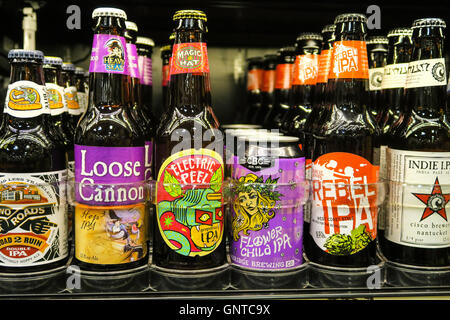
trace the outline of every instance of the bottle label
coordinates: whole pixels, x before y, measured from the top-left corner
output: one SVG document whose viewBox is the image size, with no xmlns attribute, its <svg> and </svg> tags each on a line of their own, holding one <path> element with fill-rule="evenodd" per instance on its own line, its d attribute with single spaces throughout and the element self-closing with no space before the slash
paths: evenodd
<svg viewBox="0 0 450 320">
<path fill-rule="evenodd" d="M 118 74 L 129 75 L 127 51 L 126 48 L 126 41 L 124 37 L 114 35 L 102 34 L 94 34 L 93 41 L 89 72 L 106 73 L 114 73 Z"/>
<path fill-rule="evenodd" d="M 373 68 L 369 69 L 369 89 L 370 91 L 374 91 L 381 90 L 382 88 L 382 84 L 384 72 L 384 68 L 380 67 L 382 68 Z"/>
<path fill-rule="evenodd" d="M 310 233 L 316 244 L 324 251 L 332 255 L 347 256 L 363 250 L 368 244 L 376 238 L 377 230 L 377 224 L 378 200 L 377 195 L 378 167 L 373 165 L 363 157 L 349 153 L 336 152 L 323 155 L 313 162 L 311 191 L 312 195 L 311 204 L 311 210 Z"/>
<path fill-rule="evenodd" d="M 389 193 L 385 231 L 385 237 L 391 241 L 406 246 L 422 248 L 450 248 L 450 224 L 448 210 L 450 199 L 450 152 L 423 152 L 399 150 L 388 148 L 387 155 L 389 182 Z"/>
<path fill-rule="evenodd" d="M 162 86 L 168 86 L 168 84 L 170 76 L 170 65 L 163 65 L 162 70 Z"/>
<path fill-rule="evenodd" d="M 233 156 L 233 192 L 231 204 L 232 211 L 231 222 L 230 257 L 233 264 L 245 268 L 257 270 L 281 270 L 298 268 L 303 262 L 302 251 L 303 228 L 303 205 L 302 201 L 305 191 L 304 176 L 305 158 L 279 159 L 273 159 L 262 157 L 246 158 L 242 164 L 239 157 Z M 261 164 L 259 169 L 253 170 L 249 162 Z"/>
<path fill-rule="evenodd" d="M 332 51 L 333 50 L 322 50 L 320 55 L 319 57 L 318 66 L 318 70 L 317 83 L 327 83 L 331 63 Z"/>
<path fill-rule="evenodd" d="M 298 55 L 295 60 L 293 74 L 293 78 L 292 85 L 314 85 L 317 83 L 318 71 L 318 59 L 319 55 L 313 54 L 307 54 L 305 55 Z"/>
<path fill-rule="evenodd" d="M 67 102 L 65 98 L 64 92 L 64 88 L 56 84 L 52 83 L 47 83 L 46 85 L 48 96 L 50 112 L 52 116 L 56 116 L 61 114 L 65 112 L 67 112 Z"/>
<path fill-rule="evenodd" d="M 436 59 L 429 59 L 414 61 L 410 62 L 408 66 L 408 71 L 405 88 L 429 87 L 430 86 L 445 86 L 447 83 L 446 77 L 445 58 L 438 58 Z"/>
<path fill-rule="evenodd" d="M 224 229 L 223 186 L 224 165 L 222 157 L 216 152 L 208 149 L 190 149 L 175 153 L 164 161 L 158 174 L 156 196 L 156 208 L 158 229 L 166 244 L 173 250 L 181 255 L 190 257 L 205 256 L 211 253 L 219 246 L 223 239 Z"/>
<path fill-rule="evenodd" d="M 275 70 L 264 70 L 263 73 L 263 79 L 261 91 L 264 92 L 270 93 L 273 92 L 275 83 Z"/>
<path fill-rule="evenodd" d="M 263 76 L 263 70 L 261 69 L 252 69 L 248 71 L 247 76 L 247 91 L 249 91 L 260 90 L 262 86 Z"/>
<path fill-rule="evenodd" d="M 209 73 L 209 64 L 208 59 L 207 48 L 206 43 L 199 43 L 182 43 L 174 44 L 173 49 L 173 55 L 172 53 L 173 60 L 171 64 L 170 75 L 178 74 L 183 73 Z"/>
<path fill-rule="evenodd" d="M 382 89 L 386 89 L 401 88 L 405 87 L 408 70 L 408 63 L 400 63 L 398 64 L 392 64 L 384 66 L 384 73 L 382 83 Z"/>
<path fill-rule="evenodd" d="M 347 79 L 351 78 L 362 79 L 367 79 L 369 78 L 367 50 L 365 41 L 347 40 L 349 41 L 335 41 L 333 45 L 333 49 L 330 70 L 329 79 Z"/>
<path fill-rule="evenodd" d="M 291 87 L 293 64 L 278 64 L 276 68 L 276 73 L 275 88 L 278 89 L 290 89 Z"/>
<path fill-rule="evenodd" d="M 138 57 L 136 45 L 131 43 L 126 43 L 128 67 L 130 77 L 135 78 L 140 78 L 139 68 L 138 63 Z"/>
<path fill-rule="evenodd" d="M 140 82 L 142 85 L 146 85 L 151 86 L 152 84 L 152 59 L 148 57 L 144 56 L 138 56 L 139 73 L 140 77 Z M 168 66 L 167 66 L 163 66 L 163 82 L 163 86 L 165 81 L 166 85 L 167 85 L 167 80 L 164 76 L 167 77 L 168 74 L 164 74 L 164 73 L 168 73 Z M 166 69 L 164 69 L 164 67 L 166 67 Z"/>
<path fill-rule="evenodd" d="M 77 91 L 77 99 L 79 104 L 80 114 L 87 110 L 88 102 L 88 95 L 84 92 Z"/>
<path fill-rule="evenodd" d="M 123 264 L 139 260 L 147 256 L 148 222 L 146 207 L 147 191 L 144 181 L 145 169 L 145 147 L 100 147 L 75 145 L 75 221 L 75 257 L 81 261 L 94 264 Z"/>
<path fill-rule="evenodd" d="M 41 173 L 0 173 L 0 265 L 16 267 L 27 267 L 48 264 L 64 259 L 68 256 L 68 233 L 66 187 L 66 170 Z"/>
<path fill-rule="evenodd" d="M 72 86 L 64 88 L 64 93 L 65 99 L 67 102 L 68 113 L 72 115 L 80 115 L 82 111 L 80 107 L 79 101 L 78 98 L 77 89 L 75 86 Z"/>
<path fill-rule="evenodd" d="M 24 80 L 20 80 L 9 85 L 5 102 L 4 113 L 20 118 L 30 118 L 45 114 L 50 114 L 49 104 L 46 86 L 36 84 L 35 82 Z"/>
</svg>

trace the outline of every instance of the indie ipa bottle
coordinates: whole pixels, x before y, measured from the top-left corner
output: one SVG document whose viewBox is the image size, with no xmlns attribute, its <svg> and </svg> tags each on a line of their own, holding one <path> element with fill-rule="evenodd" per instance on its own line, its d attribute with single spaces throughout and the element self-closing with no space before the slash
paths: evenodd
<svg viewBox="0 0 450 320">
<path fill-rule="evenodd" d="M 147 243 L 148 225 L 146 209 L 145 167 L 145 141 L 131 115 L 130 108 L 130 83 L 127 59 L 126 41 L 124 37 L 126 15 L 123 10 L 112 8 L 99 8 L 94 10 L 92 16 L 95 21 L 93 45 L 90 68 L 89 102 L 87 111 L 77 127 L 75 137 L 75 192 L 76 202 L 74 227 L 75 241 L 75 262 L 83 269 L 93 271 L 129 270 L 147 264 L 148 250 Z"/>
<path fill-rule="evenodd" d="M 206 16 L 202 11 L 190 10 L 176 11 L 174 17 L 176 34 L 173 49 L 169 89 L 169 107 L 157 132 L 155 140 L 155 155 L 157 179 L 155 227 L 154 233 L 153 262 L 159 268 L 173 270 L 190 270 L 211 269 L 223 266 L 226 260 L 224 232 L 224 219 L 222 185 L 224 174 L 224 164 L 222 159 L 223 147 L 221 136 L 218 130 L 219 124 L 210 105 L 209 68 L 205 38 L 206 32 Z"/>
<path fill-rule="evenodd" d="M 378 133 L 377 127 L 369 113 L 367 105 L 368 65 L 365 39 L 366 35 L 366 16 L 358 14 L 344 14 L 336 17 L 336 39 L 334 43 L 328 83 L 330 87 L 330 108 L 317 131 L 313 136 L 314 146 L 312 157 L 311 214 L 309 223 L 305 223 L 305 248 L 307 257 L 313 262 L 321 265 L 346 268 L 357 267 L 365 267 L 374 264 L 376 253 L 377 191 L 374 183 L 378 183 L 378 167 L 375 163 L 374 150 L 375 138 Z"/>
<path fill-rule="evenodd" d="M 11 76 L 5 103 L 3 124 L 0 134 L 0 241 L 0 271 L 5 272 L 27 272 L 48 270 L 63 265 L 69 256 L 67 222 L 65 150 L 60 148 L 55 144 L 48 127 L 50 112 L 45 86 L 42 62 L 44 57 L 41 51 L 31 51 L 18 49 L 9 51 L 8 55 L 11 65 Z"/>
<path fill-rule="evenodd" d="M 390 194 L 388 202 L 385 230 L 381 248 L 383 254 L 388 260 L 405 265 L 428 267 L 450 267 L 450 225 L 447 207 L 450 200 L 450 125 L 446 117 L 446 86 L 447 82 L 443 49 L 445 22 L 437 17 L 415 20 L 412 27 L 413 48 L 411 62 L 409 63 L 405 89 L 408 109 L 404 120 L 389 143 L 387 151 L 388 175 Z"/>
</svg>

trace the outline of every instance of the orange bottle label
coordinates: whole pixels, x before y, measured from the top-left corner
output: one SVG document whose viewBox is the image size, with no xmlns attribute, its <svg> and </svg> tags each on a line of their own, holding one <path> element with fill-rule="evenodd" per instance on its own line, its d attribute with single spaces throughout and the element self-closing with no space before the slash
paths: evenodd
<svg viewBox="0 0 450 320">
<path fill-rule="evenodd" d="M 247 76 L 247 91 L 259 90 L 262 86 L 263 74 L 263 70 L 261 69 L 252 69 L 248 71 Z"/>
<path fill-rule="evenodd" d="M 209 73 L 209 66 L 206 43 L 196 42 L 198 43 L 179 43 L 174 45 L 173 48 L 172 60 L 170 70 L 170 75 L 174 74 L 187 73 Z"/>
<path fill-rule="evenodd" d="M 291 85 L 292 79 L 293 64 L 278 64 L 276 68 L 275 77 L 275 89 L 290 89 Z"/>
<path fill-rule="evenodd" d="M 318 55 L 308 54 L 304 55 L 297 55 L 294 65 L 293 78 L 292 85 L 314 85 L 317 83 L 318 69 Z"/>
<path fill-rule="evenodd" d="M 275 84 L 275 70 L 264 70 L 263 73 L 262 88 L 260 89 L 264 92 L 273 92 Z"/>
<path fill-rule="evenodd" d="M 338 41 L 334 42 L 330 70 L 329 75 L 329 79 L 348 79 L 352 78 L 361 79 L 367 79 L 369 78 L 367 50 L 365 41 Z"/>
<path fill-rule="evenodd" d="M 317 83 L 327 83 L 331 62 L 331 60 L 332 50 L 322 50 L 320 56 L 319 55 L 318 70 L 318 74 Z"/>
</svg>

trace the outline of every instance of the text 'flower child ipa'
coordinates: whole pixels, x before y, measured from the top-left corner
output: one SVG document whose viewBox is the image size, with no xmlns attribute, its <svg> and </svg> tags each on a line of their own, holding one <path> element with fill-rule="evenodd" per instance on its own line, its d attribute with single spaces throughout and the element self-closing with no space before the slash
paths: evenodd
<svg viewBox="0 0 450 320">
<path fill-rule="evenodd" d="M 413 52 L 408 67 L 405 89 L 407 108 L 404 119 L 388 144 L 387 155 L 387 171 L 390 193 L 386 213 L 386 222 L 383 240 L 381 244 L 381 251 L 388 260 L 407 265 L 430 267 L 450 267 L 450 226 L 448 209 L 450 200 L 450 125 L 446 116 L 446 87 L 447 81 L 443 48 L 446 23 L 442 20 L 435 17 L 415 20 L 412 27 Z"/>
<path fill-rule="evenodd" d="M 182 10 L 176 12 L 173 18 L 175 22 L 175 42 L 173 48 L 170 76 L 168 109 L 164 116 L 155 138 L 155 155 L 157 178 L 155 228 L 154 233 L 153 262 L 159 268 L 175 270 L 188 270 L 211 269 L 224 265 L 225 259 L 224 219 L 222 185 L 224 175 L 223 150 L 223 142 L 218 129 L 219 125 L 210 104 L 209 64 L 205 39 L 206 29 L 206 16 L 202 11 L 190 10 Z"/>
<path fill-rule="evenodd" d="M 77 127 L 75 137 L 75 195 L 76 199 L 75 220 L 75 262 L 83 269 L 95 271 L 127 270 L 146 264 L 148 255 L 148 226 L 146 204 L 145 172 L 147 168 L 148 157 L 144 147 L 145 139 L 131 115 L 130 82 L 126 45 L 124 35 L 126 15 L 123 10 L 112 8 L 96 8 L 92 15 L 95 22 L 93 44 L 90 67 L 90 84 L 88 109 Z"/>
<path fill-rule="evenodd" d="M 7 53 L 11 66 L 11 76 L 4 108 L 3 123 L 0 134 L 0 271 L 5 272 L 25 272 L 49 270 L 63 265 L 67 260 L 69 252 L 68 247 L 68 238 L 67 215 L 65 150 L 56 143 L 50 132 L 50 111 L 44 79 L 44 73 L 42 64 L 44 57 L 41 51 L 16 49 Z"/>
<path fill-rule="evenodd" d="M 378 167 L 375 163 L 376 158 L 373 153 L 376 136 L 379 130 L 369 113 L 367 105 L 368 73 L 368 64 L 365 40 L 367 27 L 365 15 L 356 14 L 344 14 L 336 17 L 336 39 L 334 44 L 328 83 L 331 88 L 330 109 L 320 124 L 320 128 L 313 134 L 314 146 L 312 157 L 311 214 L 309 223 L 305 223 L 305 248 L 307 257 L 313 262 L 322 265 L 338 267 L 365 267 L 374 264 L 376 254 L 377 190 L 374 184 L 378 182 Z"/>
</svg>

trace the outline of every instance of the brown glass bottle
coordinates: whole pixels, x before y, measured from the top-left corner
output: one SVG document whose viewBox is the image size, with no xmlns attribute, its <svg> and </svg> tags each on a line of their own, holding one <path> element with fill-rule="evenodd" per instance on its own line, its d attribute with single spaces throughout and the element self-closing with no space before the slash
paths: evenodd
<svg viewBox="0 0 450 320">
<path fill-rule="evenodd" d="M 85 73 L 84 69 L 80 67 L 75 67 L 74 78 L 74 79 L 75 86 L 77 90 L 77 95 L 78 101 L 80 108 L 80 112 L 81 116 L 86 111 L 88 102 L 88 94 L 86 86 Z"/>
<path fill-rule="evenodd" d="M 254 117 L 261 110 L 262 104 L 262 96 L 261 91 L 262 85 L 262 81 L 264 65 L 264 61 L 262 57 L 252 57 L 247 59 L 247 75 L 246 102 L 245 109 L 243 117 L 245 123 L 251 123 L 256 120 Z"/>
<path fill-rule="evenodd" d="M 203 141 L 202 136 L 206 130 L 219 129 L 219 124 L 210 105 L 209 67 L 206 46 L 206 16 L 202 11 L 190 10 L 182 10 L 176 12 L 173 18 L 175 23 L 175 34 L 170 75 L 168 108 L 158 129 L 155 141 L 155 156 L 157 179 L 155 227 L 153 240 L 153 263 L 160 268 L 179 271 L 209 269 L 224 265 L 226 259 L 223 220 L 223 206 L 221 202 L 220 184 L 223 178 L 223 161 L 218 153 L 208 148 L 220 136 L 216 135 L 220 131 L 212 131 L 211 141 Z M 210 179 L 212 173 L 205 173 L 196 160 L 200 157 L 210 163 L 219 184 L 213 184 Z M 203 176 L 203 181 L 208 185 L 192 190 L 192 184 L 198 184 L 198 180 L 193 178 Z M 182 138 L 187 149 L 176 149 L 179 142 L 177 136 Z M 216 235 L 210 242 L 205 237 L 207 229 Z M 181 186 L 183 174 L 189 172 L 189 179 L 185 176 L 187 185 Z M 188 169 L 179 161 L 188 161 L 192 166 Z M 217 140 L 220 146 L 216 150 L 223 151 L 221 140 Z M 212 191 L 216 200 L 211 200 L 209 195 Z M 202 203 L 202 209 L 198 206 Z"/>
<path fill-rule="evenodd" d="M 161 47 L 162 71 L 162 104 L 164 107 L 167 106 L 167 95 L 169 78 L 170 64 L 170 58 L 172 54 L 172 46 L 170 45 L 165 45 Z"/>
<path fill-rule="evenodd" d="M 367 43 L 369 66 L 369 104 L 371 108 L 370 112 L 379 125 L 382 120 L 384 105 L 383 96 L 381 91 L 382 87 L 382 81 L 384 73 L 384 68 L 387 62 L 388 46 L 388 39 L 384 36 L 373 36 L 368 38 Z"/>
<path fill-rule="evenodd" d="M 64 85 L 65 95 L 66 98 L 69 117 L 69 122 L 70 120 L 72 128 L 76 128 L 82 114 L 82 111 L 79 104 L 75 78 L 75 67 L 72 63 L 64 62 L 62 66 L 62 77 Z"/>
<path fill-rule="evenodd" d="M 450 199 L 449 183 L 450 179 L 449 161 L 450 157 L 450 125 L 446 116 L 446 86 L 447 82 L 443 47 L 444 39 L 445 22 L 437 18 L 416 19 L 412 26 L 413 32 L 412 36 L 413 46 L 405 87 L 406 103 L 405 117 L 388 142 L 387 160 L 390 195 L 387 203 L 385 232 L 380 243 L 383 255 L 390 261 L 406 265 L 429 267 L 448 267 L 450 263 L 450 243 L 447 235 L 450 230 L 446 208 Z"/>
<path fill-rule="evenodd" d="M 254 117 L 251 121 L 252 123 L 261 125 L 263 126 L 266 118 L 269 113 L 273 107 L 274 94 L 276 65 L 277 55 L 272 54 L 268 54 L 264 56 L 264 66 L 262 79 L 261 94 L 261 99 L 262 103 L 260 111 L 256 114 L 252 116 Z"/>
<path fill-rule="evenodd" d="M 295 47 L 290 46 L 279 49 L 278 54 L 278 58 L 275 77 L 274 106 L 268 117 L 267 123 L 268 121 L 267 129 L 280 129 L 283 122 L 284 115 L 288 112 L 290 104 L 290 93 L 292 85 L 292 78 L 293 66 L 295 61 L 296 53 Z"/>
<path fill-rule="evenodd" d="M 351 13 L 337 16 L 334 22 L 336 27 L 328 84 L 330 92 L 329 109 L 319 125 L 318 129 L 313 135 L 312 171 L 311 214 L 309 221 L 304 224 L 305 235 L 304 242 L 306 255 L 310 261 L 325 266 L 347 268 L 368 267 L 376 262 L 376 248 L 375 243 L 376 231 L 377 200 L 375 187 L 369 184 L 378 182 L 378 169 L 373 152 L 378 128 L 368 111 L 367 99 L 368 81 L 368 66 L 365 40 L 367 31 L 367 19 L 364 15 Z M 361 202 L 354 199 L 352 193 L 355 188 L 360 191 Z M 339 188 L 347 191 L 343 192 Z"/>
<path fill-rule="evenodd" d="M 0 134 L 0 179 L 2 186 L 2 212 L 14 211 L 6 215 L 2 214 L 0 218 L 1 229 L 0 238 L 4 246 L 0 255 L 0 272 L 33 272 L 50 270 L 64 265 L 69 257 L 68 243 L 67 214 L 65 203 L 65 186 L 66 180 L 65 152 L 56 142 L 49 127 L 50 119 L 50 111 L 45 86 L 45 78 L 42 64 L 44 57 L 41 51 L 17 49 L 9 51 L 8 56 L 11 66 L 10 84 L 8 88 L 3 116 L 3 124 Z"/>
<path fill-rule="evenodd" d="M 290 109 L 285 115 L 281 129 L 283 133 L 295 136 L 299 136 L 303 130 L 305 122 L 312 109 L 314 94 L 314 89 L 317 82 L 318 72 L 318 60 L 320 53 L 323 38 L 320 33 L 301 33 L 296 40 L 296 58 L 294 65 L 290 102 Z M 301 141 L 302 145 L 305 142 Z"/>
<path fill-rule="evenodd" d="M 153 84 L 152 61 L 152 56 L 154 44 L 153 40 L 147 37 L 137 36 L 136 41 L 136 45 L 138 57 L 140 78 L 140 96 L 142 109 L 149 121 L 148 124 L 152 129 L 154 135 L 155 127 L 155 123 L 153 107 Z"/>
<path fill-rule="evenodd" d="M 112 8 L 98 8 L 93 11 L 92 17 L 94 21 L 94 37 L 90 68 L 89 101 L 87 110 L 76 129 L 75 136 L 75 191 L 76 202 L 74 227 L 75 249 L 74 262 L 84 270 L 99 272 L 129 270 L 148 264 L 148 226 L 146 206 L 146 192 L 143 184 L 145 180 L 145 139 L 131 115 L 130 107 L 131 103 L 130 77 L 128 67 L 126 41 L 124 37 L 126 14 L 123 10 Z M 127 216 L 132 220 L 124 221 Z M 93 192 L 98 195 L 94 199 Z"/>
</svg>

